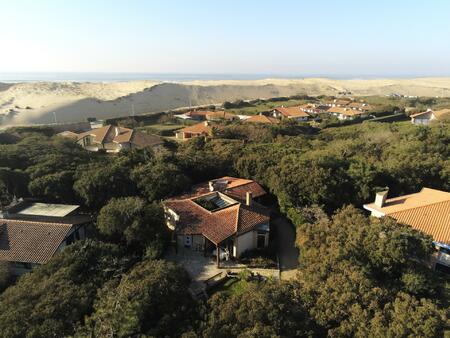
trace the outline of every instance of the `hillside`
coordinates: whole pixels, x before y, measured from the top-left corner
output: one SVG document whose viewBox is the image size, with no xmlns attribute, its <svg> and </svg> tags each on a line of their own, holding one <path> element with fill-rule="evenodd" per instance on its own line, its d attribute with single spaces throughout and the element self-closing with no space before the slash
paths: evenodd
<svg viewBox="0 0 450 338">
<path fill-rule="evenodd" d="M 54 121 L 54 112 L 58 122 L 74 122 L 83 121 L 88 117 L 105 118 L 122 116 L 131 114 L 133 105 L 135 114 L 148 113 L 189 106 L 201 105 L 241 99 L 265 98 L 298 94 L 319 95 L 337 95 L 344 90 L 355 95 L 383 95 L 395 93 L 406 95 L 423 96 L 450 96 L 450 78 L 440 78 L 360 80 L 337 80 L 316 78 L 296 80 L 278 79 L 271 79 L 252 81 L 198 81 L 179 83 L 160 83 L 153 81 L 137 81 L 104 83 L 44 82 L 32 83 L 0 84 L 0 113 L 4 124 L 12 125 L 19 124 L 49 123 Z"/>
</svg>

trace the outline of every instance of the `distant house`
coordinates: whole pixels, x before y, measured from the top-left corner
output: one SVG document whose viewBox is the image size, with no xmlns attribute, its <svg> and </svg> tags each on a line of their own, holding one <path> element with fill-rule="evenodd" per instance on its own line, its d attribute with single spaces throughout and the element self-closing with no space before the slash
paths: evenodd
<svg viewBox="0 0 450 338">
<path fill-rule="evenodd" d="M 216 112 L 211 112 L 205 116 L 208 121 L 222 121 L 220 120 L 229 121 L 238 120 L 239 118 L 237 115 L 223 111 L 214 111 Z"/>
<path fill-rule="evenodd" d="M 194 111 L 190 111 L 183 114 L 175 115 L 175 117 L 183 119 L 189 119 L 203 121 L 207 120 L 210 121 L 215 121 L 226 120 L 230 121 L 234 120 L 238 120 L 239 118 L 237 115 L 223 111 L 202 111 L 192 110 Z"/>
<path fill-rule="evenodd" d="M 243 123 L 253 123 L 272 124 L 278 124 L 280 123 L 278 119 L 271 117 L 263 115 L 254 115 L 244 120 Z"/>
<path fill-rule="evenodd" d="M 253 200 L 266 194 L 263 188 L 257 183 L 251 180 L 229 177 L 221 178 L 200 184 L 194 187 L 191 192 L 163 201 L 163 205 L 166 213 L 167 226 L 172 230 L 174 240 L 179 251 L 183 248 L 188 250 L 197 251 L 206 255 L 215 254 L 218 266 L 221 260 L 240 257 L 242 253 L 248 250 L 267 247 L 269 242 L 270 218 L 269 210 Z"/>
<path fill-rule="evenodd" d="M 340 98 L 338 99 L 334 99 L 332 103 L 331 104 L 332 107 L 345 107 L 352 103 L 352 99 L 348 98 Z"/>
<path fill-rule="evenodd" d="M 351 103 L 347 105 L 347 107 L 364 112 L 368 112 L 372 110 L 373 108 L 372 106 L 366 103 L 362 102 L 351 102 Z"/>
<path fill-rule="evenodd" d="M 91 222 L 91 218 L 85 215 L 81 215 L 77 213 L 79 206 L 75 205 L 48 204 L 25 201 L 21 201 L 0 213 L 0 261 L 6 261 L 11 263 L 13 267 L 13 272 L 17 277 L 37 266 L 46 263 L 49 259 L 66 246 L 77 240 L 84 239 L 86 236 L 85 225 Z"/>
<path fill-rule="evenodd" d="M 427 111 L 415 114 L 414 114 L 410 116 L 412 124 L 419 125 L 428 125 L 431 121 L 444 119 L 444 115 L 446 117 L 450 117 L 450 109 L 446 109 L 438 110 L 434 111 L 430 109 L 427 110 Z"/>
<path fill-rule="evenodd" d="M 126 149 L 140 148 L 149 146 L 156 148 L 161 147 L 164 143 L 160 137 L 143 133 L 132 129 L 109 125 L 99 128 L 90 130 L 80 134 L 73 133 L 68 131 L 65 131 L 57 135 L 73 139 L 85 149 L 91 151 L 97 151 L 102 149 L 108 152 L 114 153 Z"/>
<path fill-rule="evenodd" d="M 305 112 L 311 114 L 315 114 L 316 112 L 317 105 L 312 103 L 305 103 L 307 104 L 300 105 L 299 108 Z"/>
<path fill-rule="evenodd" d="M 282 118 L 294 119 L 298 121 L 308 121 L 311 117 L 310 115 L 299 107 L 276 107 L 272 112 L 273 117 L 284 119 Z"/>
<path fill-rule="evenodd" d="M 340 120 L 352 120 L 356 118 L 360 118 L 367 117 L 369 113 L 358 110 L 349 108 L 339 107 L 332 107 L 326 112 L 335 116 Z"/>
<path fill-rule="evenodd" d="M 176 131 L 176 138 L 179 139 L 189 139 L 193 137 L 206 136 L 211 135 L 212 133 L 212 127 L 210 123 L 211 122 L 205 121 L 200 123 L 186 127 Z"/>
<path fill-rule="evenodd" d="M 376 198 L 374 203 L 364 205 L 365 209 L 371 212 L 371 215 L 375 217 L 392 217 L 400 223 L 406 224 L 417 230 L 421 231 L 431 236 L 438 251 L 434 261 L 437 268 L 443 266 L 450 270 L 450 193 L 448 192 L 427 188 L 423 188 L 420 192 L 408 195 L 387 199 L 388 190 L 376 194 Z"/>
</svg>

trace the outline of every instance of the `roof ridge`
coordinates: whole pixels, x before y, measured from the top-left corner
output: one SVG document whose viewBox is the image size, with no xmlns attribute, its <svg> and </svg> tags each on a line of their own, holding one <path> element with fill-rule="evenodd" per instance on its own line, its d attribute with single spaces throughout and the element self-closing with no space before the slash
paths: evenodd
<svg viewBox="0 0 450 338">
<path fill-rule="evenodd" d="M 433 206 L 437 204 L 446 203 L 450 203 L 450 198 L 447 200 L 439 201 L 424 205 L 407 208 L 405 208 L 405 209 L 390 213 L 391 214 L 386 214 L 386 216 L 389 216 L 407 211 L 414 209 L 419 209 Z"/>
<path fill-rule="evenodd" d="M 2 219 L 2 221 L 0 221 L 1 224 L 5 224 L 9 222 L 8 221 L 12 222 L 27 223 L 31 223 L 34 225 L 47 225 L 66 226 L 73 226 L 76 224 L 70 223 L 61 223 L 57 222 L 39 221 L 28 220 L 10 219 Z"/>
</svg>

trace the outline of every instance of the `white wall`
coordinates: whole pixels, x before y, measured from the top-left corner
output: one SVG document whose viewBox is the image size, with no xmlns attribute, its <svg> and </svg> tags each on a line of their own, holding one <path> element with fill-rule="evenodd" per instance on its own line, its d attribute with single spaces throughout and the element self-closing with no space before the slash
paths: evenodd
<svg viewBox="0 0 450 338">
<path fill-rule="evenodd" d="M 233 250 L 233 254 L 235 257 L 239 257 L 244 251 L 256 248 L 256 231 L 250 231 L 246 233 L 241 235 L 236 238 L 235 243 Z"/>
</svg>

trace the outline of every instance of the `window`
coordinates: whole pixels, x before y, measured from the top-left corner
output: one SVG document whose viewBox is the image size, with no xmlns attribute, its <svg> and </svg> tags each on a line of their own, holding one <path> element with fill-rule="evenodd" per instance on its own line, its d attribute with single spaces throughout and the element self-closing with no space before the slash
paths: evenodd
<svg viewBox="0 0 450 338">
<path fill-rule="evenodd" d="M 257 236 L 257 248 L 264 248 L 266 245 L 266 238 L 267 234 L 266 232 L 258 231 Z"/>
<path fill-rule="evenodd" d="M 191 240 L 191 236 L 185 236 L 184 241 L 185 248 L 186 247 L 190 247 L 192 243 Z"/>
</svg>

